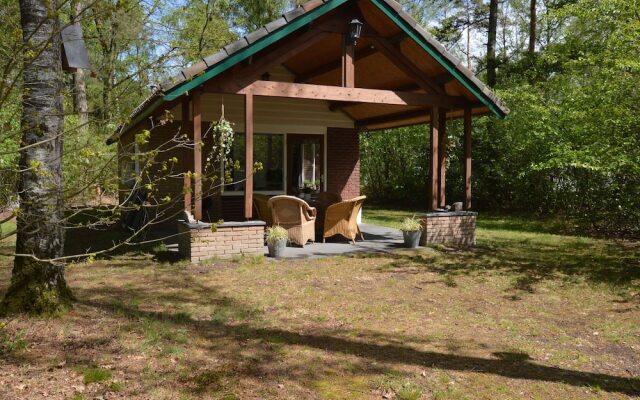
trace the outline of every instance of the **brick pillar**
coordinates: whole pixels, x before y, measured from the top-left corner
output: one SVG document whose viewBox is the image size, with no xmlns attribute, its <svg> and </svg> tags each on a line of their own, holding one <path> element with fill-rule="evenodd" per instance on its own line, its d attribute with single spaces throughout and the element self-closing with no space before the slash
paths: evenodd
<svg viewBox="0 0 640 400">
<path fill-rule="evenodd" d="M 340 194 L 344 200 L 349 199 L 360 195 L 360 180 L 359 135 L 357 131 L 352 129 L 328 128 L 327 133 L 327 177 L 327 191 Z"/>
</svg>

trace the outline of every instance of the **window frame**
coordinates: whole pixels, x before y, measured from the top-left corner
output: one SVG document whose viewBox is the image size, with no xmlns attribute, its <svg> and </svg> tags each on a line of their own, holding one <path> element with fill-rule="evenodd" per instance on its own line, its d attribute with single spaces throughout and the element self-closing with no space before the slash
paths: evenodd
<svg viewBox="0 0 640 400">
<path fill-rule="evenodd" d="M 282 190 L 256 190 L 254 189 L 253 193 L 256 193 L 268 195 L 279 195 L 286 194 L 287 170 L 287 133 L 254 132 L 254 139 L 256 135 L 279 135 L 283 137 L 283 145 L 282 154 L 283 160 L 282 165 L 283 169 L 282 178 Z M 237 196 L 244 196 L 245 190 L 228 190 L 226 186 L 232 186 L 237 183 L 224 184 L 221 192 L 222 196 L 230 197 Z M 245 132 L 235 132 L 238 134 L 245 135 Z"/>
</svg>

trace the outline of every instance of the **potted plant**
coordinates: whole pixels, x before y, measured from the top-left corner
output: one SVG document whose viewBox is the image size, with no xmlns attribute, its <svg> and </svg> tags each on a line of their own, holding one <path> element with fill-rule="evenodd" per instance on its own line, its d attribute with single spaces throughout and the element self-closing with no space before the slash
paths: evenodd
<svg viewBox="0 0 640 400">
<path fill-rule="evenodd" d="M 266 235 L 266 239 L 268 248 L 268 252 L 270 257 L 279 258 L 283 256 L 286 246 L 288 239 L 288 234 L 287 230 L 279 226 L 275 226 L 267 229 Z"/>
<path fill-rule="evenodd" d="M 414 248 L 418 247 L 420 239 L 422 232 L 422 226 L 420 222 L 413 217 L 409 218 L 405 218 L 399 229 L 403 232 L 403 234 L 405 247 L 410 248 Z"/>
<path fill-rule="evenodd" d="M 311 198 L 311 194 L 317 191 L 319 186 L 319 181 L 305 180 L 303 184 L 303 186 L 301 190 L 302 196 L 300 197 L 307 201 Z"/>
</svg>

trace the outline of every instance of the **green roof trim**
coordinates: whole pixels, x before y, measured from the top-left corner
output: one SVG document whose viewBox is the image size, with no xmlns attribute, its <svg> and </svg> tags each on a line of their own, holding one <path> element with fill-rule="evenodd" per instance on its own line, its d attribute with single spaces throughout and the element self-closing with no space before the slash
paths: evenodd
<svg viewBox="0 0 640 400">
<path fill-rule="evenodd" d="M 377 6 L 382 12 L 399 26 L 402 30 L 425 50 L 430 55 L 462 84 L 467 89 L 475 96 L 497 116 L 502 119 L 507 115 L 480 89 L 454 65 L 439 52 L 435 49 L 433 45 L 430 43 L 398 14 L 387 2 L 380 0 L 371 0 L 373 4 Z"/>
<path fill-rule="evenodd" d="M 172 79 L 164 83 L 157 89 L 130 114 L 131 121 L 118 127 L 106 143 L 113 143 L 134 126 L 150 116 L 166 102 L 174 102 L 185 94 L 225 71 L 308 25 L 318 18 L 353 0 L 311 0 L 306 3 L 285 14 L 280 18 L 228 45 L 216 53 L 183 70 Z M 499 118 L 505 118 L 509 111 L 492 91 L 470 71 L 462 65 L 456 57 L 450 53 L 409 15 L 402 8 L 395 0 L 369 0 L 378 9 L 434 59 L 479 101 L 478 106 L 482 105 Z"/>
<path fill-rule="evenodd" d="M 190 91 L 242 61 L 254 55 L 260 51 L 282 39 L 291 33 L 312 22 L 319 17 L 351 0 L 330 0 L 324 4 L 304 14 L 278 29 L 244 48 L 231 55 L 218 64 L 202 73 L 168 91 L 163 97 L 163 101 L 171 101 Z"/>
</svg>

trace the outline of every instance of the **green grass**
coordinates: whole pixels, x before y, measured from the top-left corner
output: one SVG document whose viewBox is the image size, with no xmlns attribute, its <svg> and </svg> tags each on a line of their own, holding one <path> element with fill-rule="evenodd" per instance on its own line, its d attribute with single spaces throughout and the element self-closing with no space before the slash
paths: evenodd
<svg viewBox="0 0 640 400">
<path fill-rule="evenodd" d="M 401 399 L 622 399 L 640 395 L 640 325 L 640 243 L 599 239 L 564 234 L 566 225 L 549 221 L 479 215 L 478 246 L 464 250 L 439 245 L 429 249 L 319 259 L 266 261 L 262 257 L 215 260 L 205 266 L 158 261 L 159 247 L 149 253 L 138 251 L 72 266 L 65 274 L 78 300 L 73 311 L 52 320 L 22 317 L 8 321 L 1 340 L 21 339 L 28 346 L 12 346 L 3 359 L 3 373 L 25 382 L 33 393 L 52 392 L 52 388 L 69 387 L 64 398 L 72 398 L 75 389 L 67 383 L 84 379 L 82 398 L 106 397 L 108 390 L 123 398 L 237 399 L 242 398 Z M 365 208 L 364 221 L 395 227 L 414 212 Z M 0 258 L 0 296 L 11 276 L 11 260 Z M 0 398 L 19 398 L 25 394 L 12 387 L 0 388 Z"/>
<path fill-rule="evenodd" d="M 16 226 L 15 222 L 11 221 L 9 221 L 2 224 L 0 224 L 0 236 L 2 236 L 12 232 L 16 230 Z"/>
<path fill-rule="evenodd" d="M 405 218 L 409 218 L 417 214 L 421 214 L 417 212 L 405 210 L 396 210 L 381 208 L 372 206 L 368 206 L 363 209 L 362 221 L 365 223 L 386 226 L 399 229 L 402 222 Z"/>
<path fill-rule="evenodd" d="M 87 384 L 99 382 L 104 382 L 111 379 L 112 375 L 110 371 L 102 368 L 89 368 L 84 371 L 83 380 L 84 384 Z"/>
<path fill-rule="evenodd" d="M 577 281 L 606 285 L 613 290 L 632 295 L 640 282 L 640 247 L 637 242 L 599 239 L 573 235 L 565 235 L 554 232 L 572 231 L 573 224 L 555 219 L 525 219 L 520 217 L 488 216 L 480 214 L 477 223 L 477 247 L 472 253 L 448 252 L 444 246 L 436 247 L 443 254 L 447 254 L 447 259 L 442 259 L 441 271 L 446 272 L 445 281 L 455 288 L 455 276 L 462 274 L 474 274 L 489 270 L 499 271 L 510 274 L 512 288 L 521 292 L 532 292 L 536 290 L 536 284 L 545 280 Z M 364 222 L 397 228 L 404 218 L 412 216 L 414 212 L 403 210 L 389 210 L 378 208 L 370 208 L 364 210 L 363 217 Z"/>
</svg>

